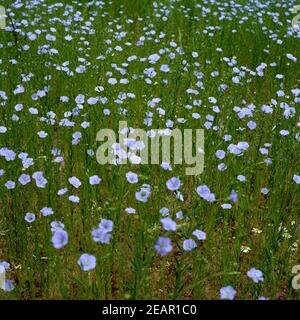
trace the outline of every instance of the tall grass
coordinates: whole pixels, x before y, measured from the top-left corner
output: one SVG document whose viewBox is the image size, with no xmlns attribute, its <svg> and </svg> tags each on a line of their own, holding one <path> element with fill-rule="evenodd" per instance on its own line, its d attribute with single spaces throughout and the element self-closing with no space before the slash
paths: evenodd
<svg viewBox="0 0 300 320">
<path fill-rule="evenodd" d="M 9 16 L 6 30 L 0 30 L 0 91 L 6 92 L 7 100 L 0 99 L 0 125 L 8 129 L 0 135 L 0 148 L 6 147 L 17 153 L 26 152 L 35 162 L 25 170 L 19 157 L 11 162 L 0 156 L 0 168 L 6 171 L 0 178 L 0 260 L 11 263 L 6 277 L 15 282 L 15 289 L 10 292 L 0 291 L 1 299 L 220 299 L 220 288 L 229 285 L 236 289 L 238 299 L 256 299 L 260 297 L 294 299 L 299 298 L 299 292 L 291 287 L 292 267 L 299 263 L 299 222 L 300 187 L 292 178 L 299 173 L 299 98 L 290 91 L 299 87 L 299 34 L 291 25 L 293 1 L 261 1 L 263 7 L 254 1 L 237 1 L 235 6 L 226 1 L 160 1 L 156 3 L 149 1 L 65 1 L 61 7 L 55 0 L 44 1 L 26 1 L 27 6 L 15 8 L 12 1 L 1 1 Z M 188 176 L 184 174 L 185 165 L 172 165 L 172 171 L 165 171 L 158 165 L 98 165 L 96 157 L 87 155 L 87 149 L 97 150 L 96 134 L 100 129 L 111 128 L 117 133 L 119 120 L 126 120 L 130 128 L 165 129 L 167 119 L 174 121 L 174 129 L 205 129 L 205 169 L 200 176 Z M 91 232 L 102 219 L 111 219 L 114 223 L 110 244 L 100 244 L 93 241 Z M 62 221 L 69 236 L 68 245 L 56 250 L 51 243 L 51 221 Z M 24 186 L 17 181 L 22 172 L 31 175 L 40 170 L 48 182 L 44 188 L 38 188 L 33 180 Z M 162 258 L 153 247 L 159 236 L 171 237 L 173 251 Z M 84 272 L 76 262 L 83 253 L 93 254 L 97 260 L 96 269 Z M 165 231 L 160 221 L 162 207 L 167 207 L 171 218 L 177 222 L 177 232 Z M 184 201 L 180 201 L 165 185 L 170 177 L 179 177 Z M 207 202 L 194 191 L 198 185 L 207 185 L 216 196 L 216 202 Z M 227 151 L 229 143 L 249 142 L 249 148 L 240 157 Z M 144 183 L 151 185 L 151 195 L 146 203 L 139 202 L 134 195 Z M 264 282 L 254 283 L 246 274 L 252 266 L 264 272 Z M 251 117 L 239 118 L 234 106 L 245 107 L 256 105 Z M 196 240 L 198 247 L 191 251 L 183 250 L 183 241 L 190 238 Z M 139 184 L 129 184 L 125 175 L 129 170 L 139 174 Z M 75 99 L 78 94 L 85 94 L 85 103 L 77 116 Z M 87 98 L 96 96 L 107 97 L 107 103 L 87 104 Z M 207 240 L 199 241 L 191 234 L 196 228 L 206 232 Z M 144 69 L 154 67 L 157 74 L 148 85 Z M 73 127 L 59 125 L 69 111 L 74 112 L 68 119 L 74 122 Z M 53 148 L 60 149 L 64 162 L 54 163 Z M 67 180 L 74 175 L 83 183 L 77 190 Z M 107 82 L 109 78 L 128 79 L 129 83 L 112 85 Z M 152 126 L 144 125 L 145 112 L 153 112 Z M 23 219 L 28 211 L 36 214 L 36 220 L 30 224 Z M 83 135 L 78 144 L 72 144 L 72 134 L 78 130 Z M 89 178 L 97 174 L 102 180 L 99 185 L 89 185 Z M 148 57 L 156 52 L 161 57 L 155 65 L 148 62 Z M 44 217 L 40 211 L 44 207 L 52 207 L 54 214 Z M 48 86 L 49 90 L 44 96 L 36 99 L 32 95 Z M 232 189 L 238 193 L 238 200 L 235 204 L 228 200 Z M 56 49 L 57 53 L 40 53 L 43 45 Z M 287 106 L 296 108 L 290 117 L 283 116 Z M 120 99 L 120 93 L 134 93 L 135 98 Z M 272 106 L 273 112 L 268 114 L 260 110 L 263 105 Z M 7 189 L 5 184 L 9 179 L 17 183 L 14 189 Z M 147 105 L 154 98 L 162 99 L 153 109 Z M 221 149 L 227 152 L 222 161 L 214 154 Z M 61 197 L 56 194 L 62 187 L 68 187 L 69 192 Z M 69 195 L 79 195 L 80 203 L 69 202 Z M 25 87 L 25 93 L 13 94 L 20 83 Z M 86 64 L 86 71 L 82 74 L 75 71 L 78 66 Z M 161 64 L 169 64 L 170 72 L 160 72 Z M 247 124 L 250 120 L 256 122 L 256 129 L 250 130 Z M 126 207 L 136 208 L 136 214 L 126 214 Z M 220 171 L 217 166 L 224 161 L 228 169 Z M 226 211 L 220 206 L 231 202 L 232 208 Z M 266 64 L 261 76 L 257 73 L 262 62 Z M 49 123 L 49 112 L 56 113 L 53 123 Z M 88 121 L 91 125 L 84 130 L 81 126 L 82 121 Z M 49 135 L 41 139 L 37 133 L 43 130 Z M 190 87 L 200 92 L 196 95 L 187 93 Z M 237 175 L 245 175 L 246 182 L 237 181 Z M 37 108 L 38 115 L 30 114 L 28 108 Z M 183 211 L 183 219 L 175 219 L 178 211 Z M 45 39 L 48 33 L 56 37 L 54 41 Z M 234 83 L 232 77 L 240 75 L 240 83 Z M 196 86 L 197 81 L 203 81 L 204 90 Z M 23 104 L 23 110 L 15 111 L 16 104 Z M 69 96 L 69 102 L 61 102 L 61 96 Z M 224 141 L 224 135 L 232 135 L 232 141 Z M 103 86 L 105 91 L 95 92 L 96 86 Z M 269 155 L 261 153 L 260 148 L 269 149 Z M 29 81 L 22 81 L 27 74 L 33 74 Z M 227 91 L 220 90 L 220 84 L 227 84 Z M 103 109 L 110 109 L 110 116 L 103 115 Z M 137 60 L 128 62 L 128 57 L 137 55 Z M 165 115 L 160 115 L 157 106 L 165 110 Z M 213 105 L 219 106 L 220 112 L 213 112 Z M 262 194 L 261 188 L 268 188 L 269 194 Z M 70 42 L 63 39 L 67 35 L 74 37 Z M 38 37 L 31 42 L 30 31 Z M 298 61 L 289 59 L 286 54 L 292 54 Z M 122 76 L 116 66 L 127 71 Z M 210 103 L 208 97 L 214 97 L 218 102 Z M 284 96 L 278 96 L 277 90 L 284 90 Z M 211 129 L 204 126 L 207 121 L 212 123 Z M 280 130 L 287 130 L 289 135 L 281 135 Z M 220 72 L 216 78 L 210 75 L 215 71 Z M 201 117 L 196 119 L 191 116 L 197 112 Z M 119 37 L 122 31 L 127 33 L 123 39 Z M 123 51 L 116 51 L 115 46 L 121 46 Z M 194 105 L 201 98 L 202 106 Z M 169 58 L 169 53 L 175 53 L 174 59 Z M 268 165 L 265 158 L 273 161 Z"/>
</svg>

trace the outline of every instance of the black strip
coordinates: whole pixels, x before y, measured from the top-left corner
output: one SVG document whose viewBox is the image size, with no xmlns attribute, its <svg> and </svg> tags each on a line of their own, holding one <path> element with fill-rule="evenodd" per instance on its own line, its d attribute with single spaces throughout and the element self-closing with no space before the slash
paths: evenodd
<svg viewBox="0 0 300 320">
<path fill-rule="evenodd" d="M 233 318 L 241 319 L 246 315 L 251 317 L 258 318 L 263 315 L 263 312 L 267 312 L 269 317 L 271 313 L 276 313 L 276 317 L 281 316 L 285 317 L 290 313 L 298 314 L 300 303 L 297 301 L 195 301 L 129 301 L 114 300 L 114 301 L 18 301 L 7 300 L 5 301 L 0 301 L 0 309 L 4 320 L 5 314 L 9 315 L 8 319 L 17 319 L 20 315 L 25 319 L 40 319 L 46 316 L 56 320 L 63 319 L 74 319 L 81 318 L 82 320 L 117 319 L 155 318 L 200 319 L 209 319 L 213 316 L 221 315 L 222 319 Z"/>
</svg>

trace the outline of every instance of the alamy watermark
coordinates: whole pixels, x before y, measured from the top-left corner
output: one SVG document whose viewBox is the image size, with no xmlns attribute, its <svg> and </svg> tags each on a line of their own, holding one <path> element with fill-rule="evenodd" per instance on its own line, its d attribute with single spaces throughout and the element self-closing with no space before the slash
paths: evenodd
<svg viewBox="0 0 300 320">
<path fill-rule="evenodd" d="M 5 7 L 1 6 L 0 7 L 0 29 L 4 29 L 6 26 L 6 12 Z"/>
<path fill-rule="evenodd" d="M 294 267 L 293 265 L 292 272 L 293 274 L 297 274 L 293 277 L 292 281 L 292 285 L 293 289 L 298 290 L 300 289 L 300 265 L 295 265 Z"/>
<path fill-rule="evenodd" d="M 0 265 L 0 289 L 6 288 L 5 287 L 5 270 L 4 266 Z"/>
<path fill-rule="evenodd" d="M 299 25 L 300 17 L 300 5 L 298 5 L 294 6 L 291 10 L 291 12 L 295 14 L 298 13 L 292 20 L 292 27 L 296 29 L 300 29 L 300 23 Z"/>
<path fill-rule="evenodd" d="M 96 159 L 99 164 L 113 164 L 118 165 L 130 163 L 133 164 L 159 164 L 167 166 L 171 164 L 185 164 L 189 166 L 185 170 L 186 175 L 198 175 L 202 173 L 204 168 L 204 129 L 184 129 L 183 132 L 179 129 L 158 129 L 146 131 L 142 129 L 127 128 L 127 121 L 119 121 L 119 138 L 117 143 L 115 132 L 111 129 L 102 129 L 97 132 L 96 141 L 103 142 L 96 152 Z M 171 140 L 173 140 L 173 149 L 171 146 Z M 193 145 L 195 149 L 193 155 Z M 192 132 L 195 131 L 195 136 Z M 171 149 L 173 150 L 171 155 Z"/>
</svg>

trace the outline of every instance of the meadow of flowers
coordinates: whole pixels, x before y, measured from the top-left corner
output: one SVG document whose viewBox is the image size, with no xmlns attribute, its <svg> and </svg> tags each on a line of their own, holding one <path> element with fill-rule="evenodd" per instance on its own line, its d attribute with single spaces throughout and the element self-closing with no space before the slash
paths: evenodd
<svg viewBox="0 0 300 320">
<path fill-rule="evenodd" d="M 300 294 L 292 285 L 292 267 L 299 264 L 300 208 L 300 28 L 292 27 L 292 19 L 297 15 L 289 10 L 298 2 L 273 0 L 157 0 L 64 1 L 52 0 L 2 0 L 0 4 L 6 11 L 6 29 L 0 29 L 0 266 L 6 277 L 0 293 L 2 299 L 298 299 Z M 118 133 L 119 120 L 128 122 L 127 132 L 140 128 L 146 130 L 150 141 L 154 130 L 161 129 L 164 135 L 174 129 L 204 129 L 204 170 L 200 175 L 185 175 L 186 164 L 167 163 L 139 165 L 139 152 L 143 147 L 139 140 L 128 140 L 126 153 L 117 142 L 113 151 L 115 155 L 130 160 L 126 165 L 118 163 L 100 165 L 95 158 L 100 144 L 95 137 L 100 129 L 109 128 Z"/>
</svg>

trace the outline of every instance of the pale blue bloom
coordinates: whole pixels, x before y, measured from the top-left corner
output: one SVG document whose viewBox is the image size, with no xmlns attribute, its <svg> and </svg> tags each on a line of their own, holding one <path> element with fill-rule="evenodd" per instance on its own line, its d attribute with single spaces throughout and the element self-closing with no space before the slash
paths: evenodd
<svg viewBox="0 0 300 320">
<path fill-rule="evenodd" d="M 232 205 L 227 203 L 225 203 L 220 206 L 224 209 L 231 209 L 232 207 Z"/>
<path fill-rule="evenodd" d="M 176 177 L 173 177 L 169 179 L 166 183 L 168 189 L 172 191 L 178 190 L 179 189 L 181 184 L 180 180 Z"/>
<path fill-rule="evenodd" d="M 55 231 L 51 240 L 53 245 L 56 249 L 60 249 L 65 246 L 68 242 L 68 234 L 65 230 L 61 229 L 59 229 Z"/>
<path fill-rule="evenodd" d="M 206 233 L 203 231 L 197 229 L 195 230 L 194 230 L 192 234 L 199 240 L 205 240 L 206 238 Z"/>
<path fill-rule="evenodd" d="M 30 223 L 34 222 L 36 218 L 34 213 L 32 213 L 28 212 L 27 214 L 26 212 L 25 219 L 28 223 Z"/>
<path fill-rule="evenodd" d="M 129 214 L 135 214 L 136 213 L 136 209 L 129 207 L 130 208 L 126 208 L 125 211 Z"/>
<path fill-rule="evenodd" d="M 53 214 L 53 209 L 49 207 L 45 207 L 41 209 L 40 212 L 41 212 L 43 216 L 48 216 Z"/>
<path fill-rule="evenodd" d="M 220 298 L 223 300 L 233 300 L 237 292 L 232 286 L 225 286 L 227 287 L 222 287 L 220 290 Z"/>
<path fill-rule="evenodd" d="M 239 180 L 241 182 L 245 182 L 246 181 L 246 177 L 243 175 L 239 175 L 237 176 L 237 180 Z"/>
<path fill-rule="evenodd" d="M 72 195 L 68 197 L 69 201 L 75 203 L 79 203 L 80 202 L 80 198 L 78 196 Z"/>
<path fill-rule="evenodd" d="M 179 219 L 183 219 L 183 212 L 182 211 L 178 211 L 177 213 L 176 211 L 176 218 Z"/>
<path fill-rule="evenodd" d="M 160 209 L 160 212 L 164 218 L 165 217 L 168 216 L 170 211 L 169 210 L 168 208 L 164 207 Z"/>
<path fill-rule="evenodd" d="M 27 159 L 23 159 L 22 162 L 22 167 L 26 169 L 27 168 L 28 168 L 34 164 L 34 162 L 32 158 L 25 158 Z M 43 182 L 45 182 L 44 180 Z"/>
<path fill-rule="evenodd" d="M 26 174 L 21 174 L 19 178 L 18 179 L 19 182 L 23 185 L 24 185 L 28 184 L 31 180 L 30 175 Z"/>
<path fill-rule="evenodd" d="M 8 181 L 4 184 L 7 189 L 14 189 L 16 185 L 14 181 L 8 180 L 10 181 Z"/>
<path fill-rule="evenodd" d="M 171 240 L 167 237 L 159 237 L 154 247 L 156 249 L 157 253 L 163 256 L 164 256 L 170 252 L 172 251 L 172 247 Z"/>
<path fill-rule="evenodd" d="M 80 181 L 77 177 L 73 176 L 74 177 L 70 177 L 68 180 L 70 184 L 76 188 L 79 188 L 81 186 L 81 182 Z"/>
<path fill-rule="evenodd" d="M 135 193 L 135 196 L 138 201 L 143 202 L 147 202 L 149 197 L 150 197 L 150 191 L 146 189 L 141 189 L 141 190 Z"/>
<path fill-rule="evenodd" d="M 210 189 L 205 185 L 201 185 L 197 187 L 196 191 L 199 196 L 209 202 L 213 202 L 215 201 L 215 197 L 214 193 L 211 193 Z"/>
<path fill-rule="evenodd" d="M 162 162 L 161 164 L 161 168 L 165 170 L 172 171 L 172 168 L 170 164 L 165 162 Z"/>
<path fill-rule="evenodd" d="M 183 247 L 184 251 L 190 251 L 197 247 L 197 246 L 196 242 L 192 239 L 187 239 L 183 241 Z"/>
<path fill-rule="evenodd" d="M 9 270 L 10 266 L 10 264 L 6 261 L 2 261 L 1 263 L 0 261 L 0 266 L 4 267 L 5 270 Z"/>
<path fill-rule="evenodd" d="M 256 129 L 256 125 L 257 127 L 256 122 L 253 121 L 249 121 L 247 124 L 248 128 L 251 130 L 252 130 Z"/>
<path fill-rule="evenodd" d="M 138 182 L 138 176 L 137 174 L 130 171 L 126 173 L 126 177 L 128 182 L 132 184 L 134 184 Z"/>
<path fill-rule="evenodd" d="M 61 196 L 68 192 L 68 188 L 63 188 L 59 190 L 58 189 L 57 195 Z"/>
<path fill-rule="evenodd" d="M 53 232 L 53 233 L 60 229 L 64 229 L 65 226 L 64 225 L 61 221 L 54 221 L 50 223 L 51 227 L 51 232 Z"/>
<path fill-rule="evenodd" d="M 40 188 L 45 188 L 45 187 L 48 182 L 43 176 L 43 172 L 39 171 L 34 173 L 33 174 L 32 176 L 36 183 L 36 186 Z"/>
<path fill-rule="evenodd" d="M 16 157 L 16 153 L 12 150 L 9 149 L 5 147 L 4 147 L 0 149 L 0 156 L 6 157 L 5 158 L 6 161 L 11 161 L 15 160 Z"/>
<path fill-rule="evenodd" d="M 92 237 L 95 242 L 99 242 L 103 244 L 109 244 L 111 238 L 111 234 L 109 233 L 105 233 L 100 229 L 94 229 L 92 232 Z"/>
<path fill-rule="evenodd" d="M 96 260 L 95 256 L 91 255 L 86 253 L 81 255 L 77 262 L 80 267 L 85 271 L 88 271 L 94 269 L 96 266 Z"/>
<path fill-rule="evenodd" d="M 251 268 L 247 273 L 247 276 L 252 279 L 255 283 L 262 282 L 264 281 L 263 272 L 260 270 L 255 268 Z"/>
<path fill-rule="evenodd" d="M 300 184 L 300 175 L 296 175 L 296 173 L 293 177 L 293 181 L 297 184 Z"/>
<path fill-rule="evenodd" d="M 44 131 L 40 131 L 37 133 L 40 138 L 46 138 L 48 134 L 49 133 L 47 133 Z"/>
<path fill-rule="evenodd" d="M 89 180 L 90 185 L 96 185 L 100 184 L 101 180 L 101 178 L 99 176 L 95 175 L 94 175 L 90 177 Z"/>
<path fill-rule="evenodd" d="M 184 201 L 183 194 L 178 190 L 176 191 L 175 192 L 177 200 L 178 198 L 180 201 Z"/>
<path fill-rule="evenodd" d="M 168 65 L 167 64 L 163 64 L 162 66 L 161 64 L 160 71 L 161 71 L 166 73 L 170 71 L 170 69 Z"/>
<path fill-rule="evenodd" d="M 112 220 L 102 219 L 99 225 L 99 228 L 102 233 L 107 233 L 112 231 L 113 229 L 113 222 Z"/>
<path fill-rule="evenodd" d="M 234 191 L 236 190 L 232 190 L 230 196 L 230 200 L 234 203 L 236 203 L 238 200 L 238 194 Z"/>
<path fill-rule="evenodd" d="M 218 159 L 222 159 L 225 158 L 226 153 L 224 152 L 226 151 L 221 150 L 217 150 L 215 154 Z"/>
<path fill-rule="evenodd" d="M 13 280 L 6 279 L 3 285 L 2 284 L 2 289 L 6 292 L 10 292 L 14 290 L 15 289 L 15 285 L 13 281 Z"/>
<path fill-rule="evenodd" d="M 176 231 L 177 227 L 177 226 L 176 222 L 171 219 L 172 218 L 167 217 L 165 218 L 160 219 L 161 224 L 162 222 L 163 228 L 167 231 Z"/>
</svg>

